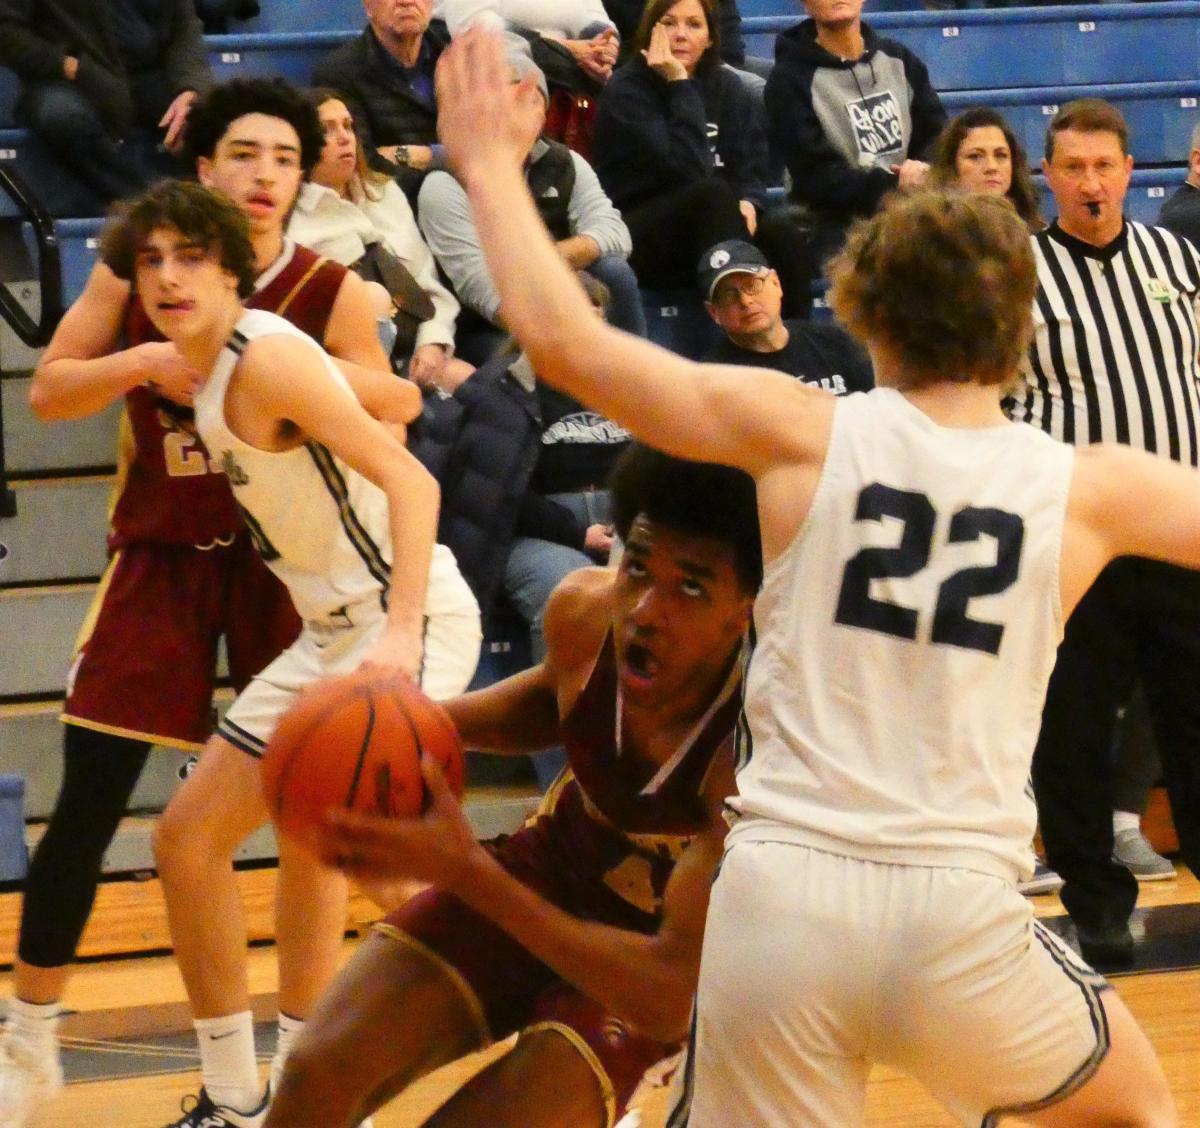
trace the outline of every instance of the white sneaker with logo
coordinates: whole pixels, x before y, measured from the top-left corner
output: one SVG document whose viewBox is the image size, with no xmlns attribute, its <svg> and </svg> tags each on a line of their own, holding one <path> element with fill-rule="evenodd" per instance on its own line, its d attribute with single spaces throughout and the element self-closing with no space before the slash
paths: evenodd
<svg viewBox="0 0 1200 1128">
<path fill-rule="evenodd" d="M 270 1095 L 269 1087 L 258 1108 L 249 1112 L 239 1112 L 227 1107 L 215 1105 L 202 1087 L 199 1094 L 186 1096 L 181 1103 L 181 1109 L 184 1113 L 183 1117 L 171 1123 L 167 1128 L 261 1128 L 265 1123 Z"/>
</svg>

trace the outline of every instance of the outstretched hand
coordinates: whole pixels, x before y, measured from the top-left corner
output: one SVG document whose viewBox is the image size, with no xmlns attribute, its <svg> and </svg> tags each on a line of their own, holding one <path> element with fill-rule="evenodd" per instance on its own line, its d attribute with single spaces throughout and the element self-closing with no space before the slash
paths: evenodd
<svg viewBox="0 0 1200 1128">
<path fill-rule="evenodd" d="M 512 83 L 500 36 L 476 26 L 455 39 L 441 55 L 437 68 L 438 133 L 451 166 L 464 186 L 475 171 L 483 171 L 499 162 L 521 167 L 542 127 L 546 108 L 532 72 L 517 83 Z"/>
<path fill-rule="evenodd" d="M 471 859 L 482 850 L 463 811 L 434 758 L 425 755 L 420 765 L 430 803 L 421 817 L 396 819 L 336 810 L 330 812 L 318 837 L 318 850 L 323 860 L 359 879 L 411 878 L 427 882 L 452 892 L 464 881 Z"/>
</svg>

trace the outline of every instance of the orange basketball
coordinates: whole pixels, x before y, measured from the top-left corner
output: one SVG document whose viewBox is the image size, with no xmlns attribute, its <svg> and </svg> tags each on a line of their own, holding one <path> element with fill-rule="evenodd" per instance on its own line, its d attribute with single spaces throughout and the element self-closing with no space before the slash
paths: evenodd
<svg viewBox="0 0 1200 1128">
<path fill-rule="evenodd" d="M 367 670 L 318 682 L 304 691 L 280 721 L 261 762 L 264 793 L 270 813 L 281 833 L 303 842 L 311 842 L 313 833 L 331 807 L 390 817 L 410 817 L 421 813 L 426 793 L 419 766 L 421 755 L 431 755 L 438 763 L 455 795 L 462 795 L 464 776 L 462 742 L 447 713 L 412 683 L 399 675 Z"/>
</svg>

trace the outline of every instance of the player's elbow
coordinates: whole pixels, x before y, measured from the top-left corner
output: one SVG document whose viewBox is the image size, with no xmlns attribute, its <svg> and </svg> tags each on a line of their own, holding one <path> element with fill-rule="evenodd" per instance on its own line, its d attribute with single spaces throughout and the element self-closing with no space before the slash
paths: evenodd
<svg viewBox="0 0 1200 1128">
<path fill-rule="evenodd" d="M 690 1024 L 694 994 L 693 990 L 679 990 L 668 988 L 655 998 L 645 998 L 638 1001 L 627 1018 L 628 1023 L 638 1034 L 663 1043 L 675 1043 L 681 1041 L 687 1036 Z"/>
<path fill-rule="evenodd" d="M 62 412 L 59 404 L 51 392 L 44 378 L 40 379 L 36 371 L 29 393 L 28 400 L 31 411 L 37 419 L 43 422 L 51 422 L 66 418 Z"/>
</svg>

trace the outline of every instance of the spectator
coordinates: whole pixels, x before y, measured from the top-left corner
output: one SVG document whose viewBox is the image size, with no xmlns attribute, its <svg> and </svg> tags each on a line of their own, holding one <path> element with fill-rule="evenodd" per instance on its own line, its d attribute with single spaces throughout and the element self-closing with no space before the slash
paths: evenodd
<svg viewBox="0 0 1200 1128">
<path fill-rule="evenodd" d="M 724 333 L 724 339 L 704 358 L 710 362 L 775 369 L 838 395 L 870 390 L 874 384 L 870 361 L 859 345 L 838 326 L 782 319 L 782 290 L 778 276 L 759 249 L 743 241 L 732 241 L 717 245 L 700 261 L 699 284 L 708 312 Z"/>
<path fill-rule="evenodd" d="M 719 54 L 722 61 L 736 68 L 744 67 L 746 61 L 745 46 L 742 31 L 742 19 L 737 0 L 716 0 L 715 8 L 719 30 Z M 633 44 L 645 6 L 644 0 L 604 0 L 604 6 L 617 28 L 621 42 L 620 60 L 623 64 L 634 50 Z"/>
<path fill-rule="evenodd" d="M 422 387 L 442 386 L 445 380 L 454 386 L 471 373 L 471 366 L 452 359 L 458 303 L 439 280 L 433 257 L 421 236 L 406 197 L 389 177 L 369 169 L 356 135 L 355 122 L 346 104 L 331 90 L 317 89 L 309 96 L 321 119 L 325 141 L 321 157 L 302 187 L 288 227 L 289 234 L 301 244 L 349 267 L 361 263 L 370 246 L 379 246 L 399 260 L 431 303 L 433 313 L 416 328 L 414 346 L 404 374 Z"/>
<path fill-rule="evenodd" d="M 929 166 L 917 157 L 931 147 L 947 120 L 923 62 L 900 43 L 878 36 L 861 18 L 863 0 L 804 0 L 810 18 L 781 34 L 776 41 L 776 64 L 767 83 L 765 102 L 772 151 L 790 173 L 795 217 L 810 228 L 810 241 L 805 254 L 772 259 L 780 270 L 785 292 L 806 288 L 842 240 L 852 219 L 873 214 L 888 190 L 918 188 L 925 180 Z"/>
<path fill-rule="evenodd" d="M 617 59 L 620 37 L 600 0 L 445 0 L 443 12 L 452 36 L 472 25 L 484 26 L 521 36 L 530 43 L 534 60 L 544 72 L 551 87 L 598 92 L 611 76 Z"/>
<path fill-rule="evenodd" d="M 314 69 L 313 84 L 340 91 L 356 122 L 370 161 L 395 178 L 414 206 L 422 179 L 429 170 L 445 168 L 441 147 L 437 142 L 434 73 L 437 60 L 450 38 L 443 21 L 431 21 L 433 0 L 363 0 L 369 24 L 358 38 L 334 50 Z"/>
<path fill-rule="evenodd" d="M 765 200 L 767 154 L 760 107 L 737 76 L 719 64 L 719 34 L 711 0 L 650 0 L 634 40 L 639 53 L 616 72 L 601 101 L 595 131 L 596 168 L 602 184 L 625 217 L 633 238 L 632 265 L 641 285 L 663 289 L 692 287 L 700 254 L 715 243 L 754 235 Z"/>
<path fill-rule="evenodd" d="M 627 260 L 630 249 L 630 233 L 616 208 L 606 195 L 595 173 L 583 157 L 557 142 L 540 137 L 533 143 L 525 175 L 541 214 L 564 259 L 576 270 L 585 270 L 604 283 L 612 295 L 611 322 L 642 337 L 647 331 L 636 279 Z M 502 320 L 499 297 L 488 272 L 464 189 L 449 173 L 435 172 L 427 177 L 419 197 L 419 223 L 430 248 L 454 288 L 461 304 L 476 316 L 460 319 L 459 346 L 466 359 L 478 363 L 493 351 L 501 336 Z M 544 103 L 547 96 L 545 80 L 524 49 L 508 53 L 514 76 L 536 72 Z"/>
<path fill-rule="evenodd" d="M 1125 121 L 1114 107 L 1095 98 L 1065 104 L 1049 125 L 1043 169 L 1058 206 L 1058 220 L 1033 237 L 1038 269 L 1033 342 L 1011 414 L 1077 446 L 1114 442 L 1144 449 L 1194 468 L 1200 461 L 1200 373 L 1195 344 L 1200 337 L 1195 304 L 1200 291 L 1200 251 L 1171 233 L 1125 219 L 1122 210 L 1133 166 Z M 1066 881 L 1061 894 L 1089 963 L 1113 967 L 1132 962 L 1134 941 L 1127 925 L 1138 891 L 1130 871 L 1113 860 L 1113 750 L 1118 711 L 1128 703 L 1139 676 L 1145 690 L 1183 855 L 1194 871 L 1200 863 L 1200 697 L 1200 576 L 1155 560 L 1125 557 L 1106 567 L 1068 621 L 1048 689 L 1032 774 L 1047 861 Z"/>
<path fill-rule="evenodd" d="M 45 141 L 58 160 L 107 203 L 143 189 L 156 171 L 146 161 L 132 157 L 126 142 L 140 132 L 160 131 L 161 144 L 171 153 L 178 152 L 189 109 L 198 94 L 213 84 L 192 0 L 175 0 L 151 5 L 127 0 L 104 4 L 73 0 L 0 0 L 0 63 L 14 70 L 22 81 L 16 116 Z M 177 169 L 165 163 L 157 172 Z"/>
<path fill-rule="evenodd" d="M 1163 204 L 1159 219 L 1161 226 L 1188 240 L 1200 249 L 1200 122 L 1192 130 L 1189 159 L 1189 172 L 1184 184 Z"/>
<path fill-rule="evenodd" d="M 1040 200 L 1030 174 L 1027 154 L 1008 122 L 991 108 L 980 107 L 968 110 L 952 119 L 938 139 L 932 158 L 930 179 L 940 185 L 958 185 L 967 191 L 1006 196 L 1033 232 L 1046 226 L 1040 212 Z"/>
</svg>

